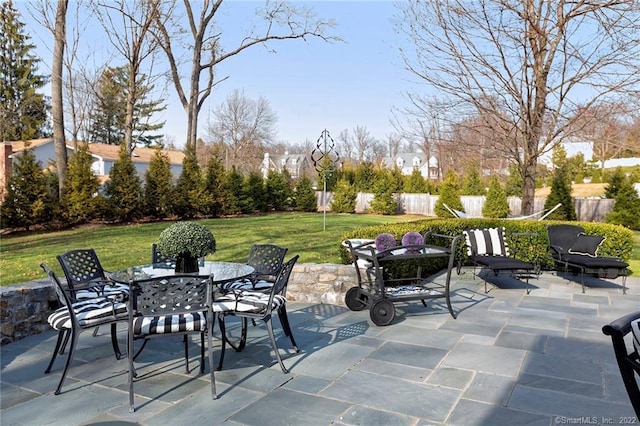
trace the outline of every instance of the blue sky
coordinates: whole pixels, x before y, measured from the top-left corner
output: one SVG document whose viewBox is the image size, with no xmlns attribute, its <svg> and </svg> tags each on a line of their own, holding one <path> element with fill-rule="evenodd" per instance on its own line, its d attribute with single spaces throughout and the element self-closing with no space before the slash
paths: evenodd
<svg viewBox="0 0 640 426">
<path fill-rule="evenodd" d="M 278 117 L 277 128 L 277 141 L 297 143 L 307 140 L 315 142 L 325 127 L 336 138 L 342 130 L 364 125 L 373 137 L 383 139 L 395 131 L 390 122 L 392 108 L 406 104 L 402 93 L 417 87 L 410 83 L 411 75 L 404 69 L 398 51 L 399 44 L 407 42 L 395 33 L 393 24 L 396 7 L 392 1 L 322 1 L 318 2 L 294 2 L 314 7 L 319 16 L 333 18 L 337 25 L 332 33 L 344 39 L 343 43 L 330 44 L 314 39 L 307 41 L 293 40 L 274 43 L 269 46 L 277 51 L 275 54 L 260 46 L 256 46 L 224 62 L 217 70 L 219 76 L 230 76 L 227 80 L 220 84 L 204 106 L 200 116 L 200 135 L 204 135 L 203 129 L 210 111 L 222 103 L 230 92 L 236 89 L 243 90 L 246 97 L 253 99 L 265 97 Z M 174 95 L 175 90 L 170 86 L 167 93 L 167 110 L 160 119 L 166 120 L 164 132 L 181 146 L 186 132 L 186 115 Z M 248 25 L 248 17 L 261 2 L 235 0 L 227 2 L 225 12 L 217 21 L 233 35 Z M 33 25 L 33 20 L 27 11 L 27 2 L 19 1 L 14 4 L 21 14 L 44 62 L 49 62 L 51 57 L 51 36 L 40 25 Z M 90 49 L 98 56 L 111 49 L 98 23 L 83 37 L 84 49 Z M 42 64 L 42 72 L 49 72 L 48 64 Z M 121 65 L 115 57 L 111 65 Z"/>
</svg>

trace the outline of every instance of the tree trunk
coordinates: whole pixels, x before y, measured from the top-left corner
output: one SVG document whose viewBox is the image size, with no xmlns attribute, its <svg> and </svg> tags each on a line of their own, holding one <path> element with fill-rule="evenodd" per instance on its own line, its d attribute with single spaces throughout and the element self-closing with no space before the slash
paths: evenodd
<svg viewBox="0 0 640 426">
<path fill-rule="evenodd" d="M 54 45 L 52 69 L 52 108 L 53 136 L 55 153 L 59 182 L 59 196 L 62 197 L 64 191 L 67 172 L 67 155 L 64 128 L 64 113 L 63 106 L 62 83 L 63 58 L 66 39 L 66 15 L 68 0 L 58 0 L 54 33 Z"/>
</svg>

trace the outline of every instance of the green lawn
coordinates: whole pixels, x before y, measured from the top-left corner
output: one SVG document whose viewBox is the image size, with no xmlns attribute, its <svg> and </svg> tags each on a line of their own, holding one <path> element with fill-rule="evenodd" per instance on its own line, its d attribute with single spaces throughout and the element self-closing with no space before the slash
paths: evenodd
<svg viewBox="0 0 640 426">
<path fill-rule="evenodd" d="M 363 226 L 409 221 L 418 218 L 414 216 L 397 216 L 326 214 L 326 222 L 322 213 L 299 213 L 295 212 L 260 216 L 211 219 L 199 221 L 212 230 L 217 242 L 217 253 L 207 256 L 208 260 L 245 262 L 253 243 L 271 243 L 290 248 L 287 257 L 300 253 L 299 263 L 340 263 L 338 244 L 344 232 Z M 0 282 L 4 286 L 46 277 L 38 264 L 45 261 L 56 273 L 63 274 L 55 255 L 76 248 L 95 248 L 105 270 L 121 269 L 131 265 L 150 262 L 152 243 L 156 242 L 160 233 L 171 222 L 157 222 L 141 224 L 82 227 L 77 229 L 63 231 L 4 236 L 0 241 Z"/>
<path fill-rule="evenodd" d="M 338 244 L 344 232 L 364 226 L 424 219 L 425 217 L 334 214 L 326 214 L 326 230 L 322 230 L 324 218 L 322 213 L 299 213 L 295 212 L 252 217 L 242 217 L 211 219 L 200 221 L 212 230 L 217 241 L 217 253 L 207 256 L 209 260 L 245 262 L 253 243 L 273 243 L 290 248 L 287 257 L 300 253 L 300 263 L 340 263 Z M 91 247 L 95 249 L 105 269 L 110 270 L 121 269 L 134 264 L 149 263 L 151 255 L 151 244 L 156 242 L 159 234 L 171 222 L 157 222 L 144 224 L 82 227 L 64 231 L 3 236 L 0 240 L 0 283 L 5 286 L 46 277 L 38 265 L 44 261 L 58 273 L 63 274 L 55 256 L 70 249 Z M 635 277 L 640 273 L 640 232 L 634 232 L 634 252 L 629 262 Z"/>
</svg>

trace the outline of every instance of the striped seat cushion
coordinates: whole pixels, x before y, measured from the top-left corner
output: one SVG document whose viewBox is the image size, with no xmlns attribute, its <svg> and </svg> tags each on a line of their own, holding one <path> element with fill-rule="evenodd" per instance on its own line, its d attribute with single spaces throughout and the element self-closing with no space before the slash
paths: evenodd
<svg viewBox="0 0 640 426">
<path fill-rule="evenodd" d="M 125 320 L 129 317 L 126 304 L 110 300 L 106 298 L 95 298 L 76 302 L 72 304 L 72 308 L 81 327 L 89 327 L 111 322 L 117 320 Z M 48 322 L 54 329 L 59 330 L 72 327 L 69 311 L 67 307 L 62 307 L 51 314 L 48 318 Z"/>
<path fill-rule="evenodd" d="M 124 301 L 128 298 L 129 292 L 129 286 L 125 284 L 114 283 L 112 284 L 102 285 L 76 291 L 76 300 L 95 299 L 104 296 L 117 301 Z"/>
<path fill-rule="evenodd" d="M 186 332 L 202 332 L 206 331 L 207 325 L 206 314 L 203 312 L 190 312 L 192 313 L 161 315 L 157 316 L 142 316 L 134 318 L 133 326 L 135 335 L 149 335 Z"/>
<path fill-rule="evenodd" d="M 269 300 L 269 294 L 259 292 L 243 291 L 241 292 L 231 293 L 216 299 L 213 304 L 213 308 L 214 312 L 234 312 L 259 313 L 267 311 Z M 280 295 L 275 295 L 271 310 L 277 310 L 286 303 L 286 298 Z"/>
<path fill-rule="evenodd" d="M 242 279 L 224 285 L 223 288 L 225 290 L 239 290 L 248 291 L 257 290 L 261 291 L 270 290 L 274 283 L 264 279 L 257 280 L 254 284 L 250 279 Z"/>
<path fill-rule="evenodd" d="M 509 256 L 509 250 L 503 236 L 504 232 L 504 228 L 486 228 L 484 229 L 472 229 L 463 231 L 467 246 L 468 255 L 489 256 Z"/>
</svg>

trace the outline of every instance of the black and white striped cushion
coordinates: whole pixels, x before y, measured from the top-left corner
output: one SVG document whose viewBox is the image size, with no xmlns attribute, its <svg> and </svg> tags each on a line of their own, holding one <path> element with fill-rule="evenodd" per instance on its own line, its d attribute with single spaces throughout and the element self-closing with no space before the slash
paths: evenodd
<svg viewBox="0 0 640 426">
<path fill-rule="evenodd" d="M 129 290 L 129 285 L 115 283 L 111 285 L 109 284 L 102 286 L 96 286 L 86 289 L 78 290 L 75 292 L 77 300 L 95 299 L 104 296 L 112 300 L 123 301 L 128 298 Z"/>
<path fill-rule="evenodd" d="M 509 252 L 508 247 L 503 237 L 504 232 L 504 228 L 487 228 L 483 229 L 472 229 L 464 231 L 469 256 L 470 255 L 482 255 L 509 256 Z"/>
<path fill-rule="evenodd" d="M 270 290 L 274 283 L 264 279 L 257 280 L 254 284 L 250 279 L 243 279 L 241 280 L 237 280 L 223 286 L 223 290 L 241 290 L 248 291 L 257 290 L 261 291 Z"/>
<path fill-rule="evenodd" d="M 87 327 L 98 325 L 119 319 L 126 320 L 128 316 L 126 304 L 103 298 L 79 301 L 71 305 L 80 326 Z M 69 310 L 64 306 L 51 314 L 48 318 L 48 322 L 55 330 L 59 330 L 72 327 Z"/>
<path fill-rule="evenodd" d="M 259 292 L 243 291 L 241 292 L 231 293 L 216 299 L 213 305 L 214 312 L 229 312 L 233 311 L 240 312 L 252 312 L 254 313 L 263 312 L 267 309 L 269 301 L 269 294 Z M 272 303 L 271 310 L 277 310 L 286 303 L 286 298 L 281 295 L 275 295 Z"/>
<path fill-rule="evenodd" d="M 207 325 L 206 314 L 203 312 L 191 312 L 193 313 L 163 315 L 150 317 L 151 316 L 140 317 L 134 318 L 134 335 L 147 335 L 173 333 L 186 332 L 202 332 L 206 330 Z"/>
</svg>

